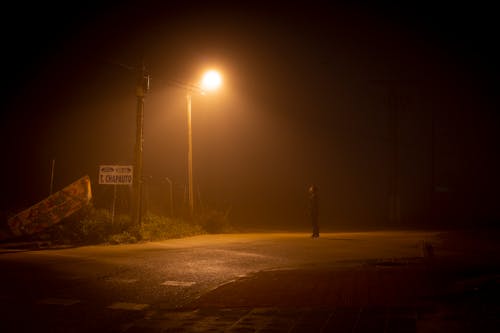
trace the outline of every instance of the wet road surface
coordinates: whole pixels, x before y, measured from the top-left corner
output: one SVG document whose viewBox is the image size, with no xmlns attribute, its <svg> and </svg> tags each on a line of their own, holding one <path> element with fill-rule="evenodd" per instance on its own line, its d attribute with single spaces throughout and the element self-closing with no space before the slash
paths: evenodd
<svg viewBox="0 0 500 333">
<path fill-rule="evenodd" d="M 456 332 L 485 331 L 498 327 L 498 270 L 495 241 L 488 248 L 482 240 L 481 252 L 465 248 L 466 242 L 443 237 L 439 232 L 397 232 L 340 233 L 322 234 L 319 239 L 310 239 L 306 233 L 271 233 L 197 236 L 188 238 L 143 244 L 21 251 L 5 250 L 0 255 L 1 272 L 1 332 L 196 332 L 343 332 L 435 332 L 452 330 Z M 422 249 L 422 240 L 433 245 L 433 257 L 426 256 Z"/>
</svg>

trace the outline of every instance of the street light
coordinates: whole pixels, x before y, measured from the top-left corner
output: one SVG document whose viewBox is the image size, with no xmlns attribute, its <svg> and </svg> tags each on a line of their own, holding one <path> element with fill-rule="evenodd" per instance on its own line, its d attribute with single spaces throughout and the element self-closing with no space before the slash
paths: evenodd
<svg viewBox="0 0 500 333">
<path fill-rule="evenodd" d="M 188 190 L 189 212 L 189 216 L 193 218 L 194 210 L 194 202 L 193 179 L 193 172 L 192 149 L 192 130 L 191 121 L 192 117 L 191 115 L 192 93 L 195 92 L 201 93 L 202 95 L 207 92 L 216 90 L 222 83 L 222 79 L 220 75 L 217 71 L 213 70 L 209 70 L 204 74 L 200 83 L 197 87 L 199 89 L 193 89 L 189 88 L 187 91 L 187 112 L 188 134 Z"/>
<path fill-rule="evenodd" d="M 201 83 L 201 87 L 202 91 L 212 91 L 216 90 L 220 86 L 222 82 L 222 78 L 218 72 L 214 70 L 210 70 L 205 73 L 202 79 Z"/>
</svg>

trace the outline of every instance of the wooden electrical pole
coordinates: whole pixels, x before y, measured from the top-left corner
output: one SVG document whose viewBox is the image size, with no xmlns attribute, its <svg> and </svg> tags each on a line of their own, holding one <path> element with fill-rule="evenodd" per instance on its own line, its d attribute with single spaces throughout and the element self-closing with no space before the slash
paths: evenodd
<svg viewBox="0 0 500 333">
<path fill-rule="evenodd" d="M 144 101 L 146 93 L 149 91 L 149 76 L 145 72 L 145 67 L 143 63 L 140 69 L 136 87 L 137 106 L 136 119 L 136 133 L 135 156 L 135 160 L 134 177 L 133 181 L 134 189 L 133 216 L 133 222 L 138 225 L 140 225 L 142 221 L 142 201 L 143 181 L 142 177 L 143 161 L 143 144 L 144 138 L 143 134 L 144 122 Z"/>
</svg>

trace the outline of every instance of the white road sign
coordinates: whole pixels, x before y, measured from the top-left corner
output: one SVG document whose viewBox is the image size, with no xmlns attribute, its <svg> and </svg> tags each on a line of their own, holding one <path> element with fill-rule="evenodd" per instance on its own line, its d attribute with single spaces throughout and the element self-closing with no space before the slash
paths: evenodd
<svg viewBox="0 0 500 333">
<path fill-rule="evenodd" d="M 129 165 L 100 165 L 99 168 L 99 184 L 125 185 L 131 185 L 133 181 L 133 166 Z"/>
</svg>

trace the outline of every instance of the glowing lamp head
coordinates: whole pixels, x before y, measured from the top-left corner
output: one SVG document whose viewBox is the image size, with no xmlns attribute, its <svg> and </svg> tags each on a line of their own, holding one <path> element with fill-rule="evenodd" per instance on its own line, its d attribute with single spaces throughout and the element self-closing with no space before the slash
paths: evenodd
<svg viewBox="0 0 500 333">
<path fill-rule="evenodd" d="M 221 85 L 222 81 L 222 79 L 220 75 L 217 71 L 213 70 L 206 72 L 202 79 L 201 84 L 201 88 L 205 91 L 211 91 L 215 90 Z"/>
</svg>

